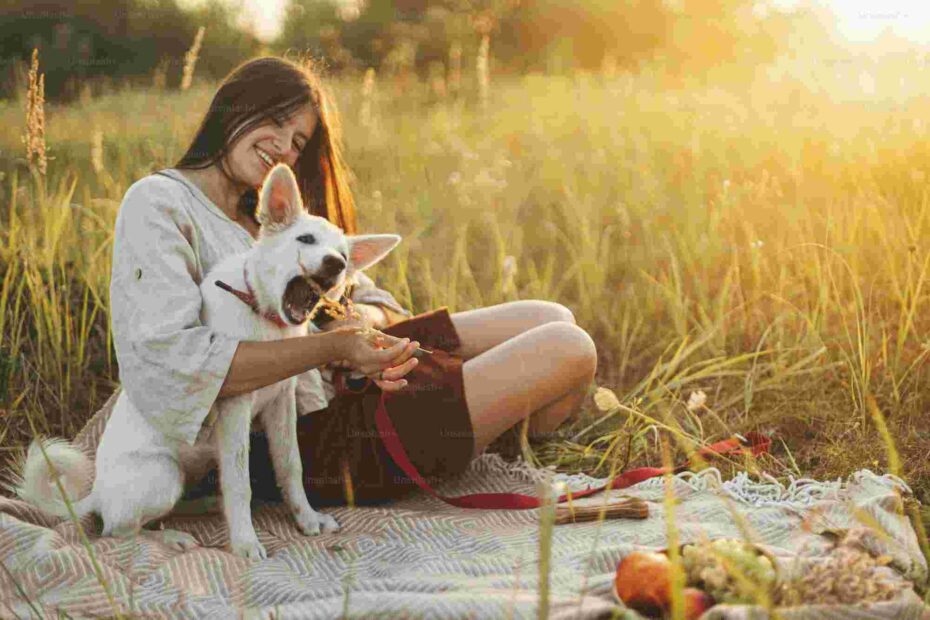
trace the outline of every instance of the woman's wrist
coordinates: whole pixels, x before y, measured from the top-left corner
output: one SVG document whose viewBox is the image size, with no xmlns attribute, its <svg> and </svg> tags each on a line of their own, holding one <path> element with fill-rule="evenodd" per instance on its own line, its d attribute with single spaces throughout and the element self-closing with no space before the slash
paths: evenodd
<svg viewBox="0 0 930 620">
<path fill-rule="evenodd" d="M 323 366 L 343 359 L 346 340 L 346 335 L 337 330 L 324 332 L 312 333 L 304 336 L 305 343 L 308 347 L 319 348 L 324 354 L 327 359 L 317 366 Z"/>
</svg>

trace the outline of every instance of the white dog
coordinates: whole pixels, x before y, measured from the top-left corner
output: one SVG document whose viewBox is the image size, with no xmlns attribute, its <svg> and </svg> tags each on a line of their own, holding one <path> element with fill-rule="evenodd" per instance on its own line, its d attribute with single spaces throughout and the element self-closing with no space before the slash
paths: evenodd
<svg viewBox="0 0 930 620">
<path fill-rule="evenodd" d="M 68 510 L 55 483 L 55 474 L 61 472 L 65 490 L 71 498 L 81 491 L 79 482 L 94 477 L 91 493 L 73 505 L 78 515 L 94 512 L 102 515 L 104 535 L 129 536 L 139 533 L 158 537 L 179 549 L 197 544 L 192 537 L 179 532 L 142 530 L 143 525 L 170 512 L 182 494 L 185 472 L 203 471 L 204 462 L 219 463 L 223 509 L 227 521 L 232 552 L 248 558 L 265 558 L 266 552 L 256 536 L 250 513 L 251 490 L 248 469 L 249 429 L 253 417 L 259 415 L 268 439 L 276 479 L 300 529 L 306 536 L 340 529 L 333 517 L 313 510 L 306 497 L 296 434 L 296 377 L 245 394 L 217 400 L 208 419 L 216 418 L 212 436 L 189 445 L 169 439 L 155 429 L 122 393 L 113 409 L 97 450 L 95 466 L 76 448 L 60 440 L 43 443 L 54 470 L 50 470 L 37 440 L 30 447 L 16 491 L 22 498 L 52 514 L 67 516 Z M 376 264 L 400 242 L 398 235 L 346 235 L 325 219 L 304 212 L 294 174 L 282 163 L 270 170 L 261 191 L 257 217 L 262 225 L 260 238 L 248 252 L 228 258 L 213 269 L 202 281 L 203 323 L 239 340 L 274 340 L 307 334 L 309 310 L 320 300 L 314 289 L 338 295 L 354 272 Z M 138 493 L 141 484 L 147 492 Z"/>
</svg>

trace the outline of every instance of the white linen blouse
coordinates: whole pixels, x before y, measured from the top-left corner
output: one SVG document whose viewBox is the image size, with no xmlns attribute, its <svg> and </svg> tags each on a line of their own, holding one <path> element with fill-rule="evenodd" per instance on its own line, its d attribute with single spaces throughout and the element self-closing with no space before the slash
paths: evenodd
<svg viewBox="0 0 930 620">
<path fill-rule="evenodd" d="M 118 211 L 114 235 L 110 291 L 112 330 L 123 394 L 153 425 L 168 436 L 193 444 L 222 386 L 239 342 L 202 324 L 200 283 L 205 274 L 227 256 L 249 250 L 254 240 L 246 230 L 231 219 L 179 170 L 168 168 L 142 178 L 128 188 Z M 299 415 L 326 408 L 335 395 L 329 368 L 315 368 L 298 375 L 297 399 Z M 376 287 L 369 276 L 360 272 L 350 297 L 356 302 L 383 305 L 405 316 L 412 316 L 391 294 Z"/>
</svg>

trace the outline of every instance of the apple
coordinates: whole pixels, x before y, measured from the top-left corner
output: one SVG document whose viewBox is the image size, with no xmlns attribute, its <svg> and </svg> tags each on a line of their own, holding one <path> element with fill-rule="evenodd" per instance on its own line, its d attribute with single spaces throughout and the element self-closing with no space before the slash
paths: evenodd
<svg viewBox="0 0 930 620">
<path fill-rule="evenodd" d="M 617 596 L 626 606 L 643 613 L 657 615 L 668 609 L 671 589 L 671 575 L 672 565 L 667 556 L 660 553 L 634 551 L 623 558 L 618 566 L 615 577 L 615 591 Z"/>
<path fill-rule="evenodd" d="M 698 588 L 688 587 L 683 590 L 684 602 L 684 616 L 686 620 L 697 620 L 706 611 L 715 605 L 715 601 L 711 596 Z"/>
</svg>

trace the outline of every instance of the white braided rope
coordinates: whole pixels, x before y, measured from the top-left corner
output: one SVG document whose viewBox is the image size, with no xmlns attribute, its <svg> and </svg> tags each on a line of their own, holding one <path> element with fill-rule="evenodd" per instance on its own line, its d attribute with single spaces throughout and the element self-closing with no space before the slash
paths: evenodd
<svg viewBox="0 0 930 620">
<path fill-rule="evenodd" d="M 754 480 L 745 472 L 739 472 L 730 480 L 724 481 L 719 469 L 711 467 L 698 472 L 685 471 L 674 476 L 674 485 L 682 485 L 694 492 L 721 491 L 733 500 L 756 507 L 769 506 L 803 509 L 824 501 L 840 500 L 842 493 L 850 482 L 854 484 L 872 483 L 907 494 L 911 493 L 910 487 L 900 478 L 892 474 L 880 475 L 866 469 L 854 472 L 846 482 L 841 478 L 823 481 L 807 478 L 790 477 L 787 486 L 769 474 L 763 472 L 758 480 Z M 496 453 L 486 453 L 473 461 L 470 468 L 477 473 L 502 473 L 512 475 L 530 483 L 547 482 L 557 488 L 562 483 L 569 490 L 576 492 L 582 490 L 604 486 L 609 482 L 609 478 L 596 478 L 582 473 L 572 474 L 552 472 L 553 467 L 539 469 L 520 459 L 514 462 L 507 462 Z M 660 476 L 635 484 L 631 489 L 654 489 L 663 487 L 665 478 Z"/>
</svg>

